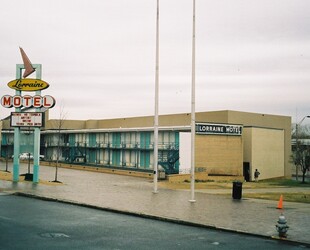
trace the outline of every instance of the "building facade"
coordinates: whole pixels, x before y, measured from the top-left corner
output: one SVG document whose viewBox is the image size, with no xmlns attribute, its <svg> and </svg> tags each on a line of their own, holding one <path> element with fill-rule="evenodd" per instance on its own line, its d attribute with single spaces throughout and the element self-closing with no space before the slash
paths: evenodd
<svg viewBox="0 0 310 250">
<path fill-rule="evenodd" d="M 195 170 L 197 178 L 205 179 L 209 175 L 242 176 L 247 180 L 252 180 L 255 169 L 259 169 L 262 179 L 287 176 L 291 176 L 291 166 L 290 162 L 291 148 L 291 118 L 286 116 L 270 115 L 226 110 L 228 111 L 196 112 L 195 159 Z M 75 164 L 84 164 L 99 167 L 130 169 L 137 171 L 152 171 L 154 166 L 154 137 L 153 126 L 154 116 L 98 120 L 88 120 L 84 121 L 72 120 L 49 120 L 47 114 L 44 128 L 41 129 L 40 154 L 44 156 L 46 161 L 58 161 Z M 190 139 L 191 135 L 190 126 L 191 114 L 185 113 L 181 114 L 163 115 L 159 117 L 158 163 L 167 174 L 188 174 L 190 169 L 190 160 L 191 150 Z M 2 122 L 1 157 L 10 157 L 13 153 L 13 131 L 9 124 L 9 119 Z M 30 130 L 22 130 L 20 152 L 31 152 L 33 141 L 33 135 Z"/>
</svg>

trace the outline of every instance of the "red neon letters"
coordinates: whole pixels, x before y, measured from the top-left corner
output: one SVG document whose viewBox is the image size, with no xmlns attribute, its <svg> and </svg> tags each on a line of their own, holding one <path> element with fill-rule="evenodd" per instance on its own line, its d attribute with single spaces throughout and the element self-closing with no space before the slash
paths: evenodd
<svg viewBox="0 0 310 250">
<path fill-rule="evenodd" d="M 1 99 L 1 105 L 6 108 L 16 107 L 14 108 L 29 107 L 39 108 L 43 107 L 46 108 L 50 108 L 54 107 L 55 103 L 55 99 L 51 96 L 47 95 L 42 97 L 38 95 L 34 96 L 24 95 L 26 96 L 21 96 L 17 95 L 13 96 L 8 95 L 4 95 Z"/>
</svg>

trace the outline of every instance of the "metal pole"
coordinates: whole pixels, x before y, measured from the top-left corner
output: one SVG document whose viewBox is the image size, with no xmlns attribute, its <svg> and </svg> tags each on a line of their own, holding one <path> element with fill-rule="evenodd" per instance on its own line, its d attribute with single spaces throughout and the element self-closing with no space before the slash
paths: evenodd
<svg viewBox="0 0 310 250">
<path fill-rule="evenodd" d="M 297 121 L 297 116 L 296 119 L 296 157 L 298 161 L 297 165 L 296 166 L 296 179 L 298 182 L 298 166 L 299 162 L 301 155 L 300 157 L 299 146 L 299 138 L 298 131 L 299 127 L 306 118 L 310 118 L 310 116 L 307 116 L 303 117 L 301 121 L 298 124 Z"/>
<path fill-rule="evenodd" d="M 299 152 L 298 137 L 298 124 L 296 119 L 296 152 L 295 157 L 297 158 L 294 158 L 298 160 L 299 154 L 298 156 Z M 298 180 L 298 164 L 296 164 L 296 175 L 295 177 L 297 182 Z"/>
<path fill-rule="evenodd" d="M 195 0 L 193 0 L 193 13 L 192 42 L 192 88 L 191 113 L 191 175 L 190 173 L 191 179 L 191 197 L 190 202 L 196 202 L 195 197 Z"/>
<path fill-rule="evenodd" d="M 14 150 L 13 169 L 13 180 L 14 182 L 18 182 L 19 180 L 19 164 L 20 144 L 20 129 L 19 127 L 15 127 L 14 130 Z M 21 73 L 23 66 L 23 64 L 17 64 L 16 67 L 16 79 L 21 79 Z M 22 91 L 16 90 L 15 93 L 16 96 L 20 96 Z M 15 112 L 20 112 L 21 110 L 21 108 L 15 108 Z"/>
<path fill-rule="evenodd" d="M 39 127 L 35 127 L 34 130 L 34 147 L 33 170 L 33 183 L 38 183 L 39 181 L 39 163 L 40 139 L 40 129 Z M 42 71 L 41 64 L 37 64 L 33 65 L 36 70 L 36 79 L 41 79 L 41 73 Z M 36 95 L 41 95 L 41 90 L 37 91 L 36 90 Z M 41 108 L 36 108 L 36 112 L 40 112 L 41 110 Z"/>
<path fill-rule="evenodd" d="M 159 87 L 159 0 L 157 0 L 157 4 L 156 23 L 156 60 L 155 81 L 155 107 L 154 128 L 154 171 L 153 175 L 154 179 L 153 180 L 154 184 L 154 188 L 153 193 L 158 193 L 157 187 L 158 177 L 158 122 L 158 115 Z"/>
<path fill-rule="evenodd" d="M 38 127 L 34 128 L 34 148 L 33 169 L 33 181 L 34 183 L 38 183 L 39 181 L 39 159 L 40 141 L 40 128 L 36 128 Z"/>
<path fill-rule="evenodd" d="M 19 163 L 20 145 L 20 129 L 17 127 L 15 127 L 14 130 L 14 151 L 13 168 L 13 180 L 14 182 L 18 182 L 19 180 Z M 16 110 L 17 112 L 17 109 Z"/>
</svg>

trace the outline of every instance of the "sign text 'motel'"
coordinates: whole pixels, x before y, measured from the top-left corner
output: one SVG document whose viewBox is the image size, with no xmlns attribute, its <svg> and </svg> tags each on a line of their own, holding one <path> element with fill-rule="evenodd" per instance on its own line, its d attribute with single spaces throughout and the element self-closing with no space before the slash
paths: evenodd
<svg viewBox="0 0 310 250">
<path fill-rule="evenodd" d="M 43 107 L 46 108 L 50 108 L 54 107 L 55 103 L 55 99 L 51 96 L 47 95 L 42 97 L 38 95 L 34 96 L 24 95 L 26 96 L 21 96 L 17 95 L 13 96 L 8 95 L 4 95 L 1 99 L 1 105 L 6 108 L 16 107 L 14 108 L 29 107 L 39 108 Z"/>
<path fill-rule="evenodd" d="M 196 123 L 196 134 L 206 134 L 229 135 L 241 135 L 242 133 L 242 127 L 241 125 L 225 124 L 221 124 L 203 123 Z"/>
</svg>

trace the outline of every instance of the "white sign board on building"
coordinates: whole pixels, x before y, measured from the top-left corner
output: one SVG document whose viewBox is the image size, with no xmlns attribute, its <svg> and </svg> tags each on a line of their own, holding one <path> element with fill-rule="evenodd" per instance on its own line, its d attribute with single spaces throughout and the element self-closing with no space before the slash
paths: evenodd
<svg viewBox="0 0 310 250">
<path fill-rule="evenodd" d="M 43 123 L 44 121 L 42 112 L 12 112 L 11 115 L 11 126 L 14 127 L 43 127 L 44 124 Z"/>
<path fill-rule="evenodd" d="M 243 127 L 242 125 L 228 124 L 223 124 L 203 123 L 196 123 L 196 134 L 207 135 L 228 135 L 241 136 Z"/>
</svg>

